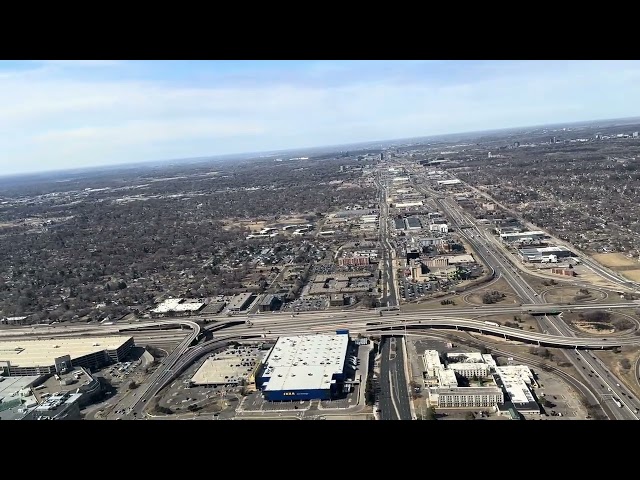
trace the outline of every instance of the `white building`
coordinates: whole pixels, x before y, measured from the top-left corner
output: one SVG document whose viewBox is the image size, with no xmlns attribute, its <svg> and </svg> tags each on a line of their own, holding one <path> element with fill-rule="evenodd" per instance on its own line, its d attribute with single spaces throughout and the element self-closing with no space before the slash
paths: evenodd
<svg viewBox="0 0 640 480">
<path fill-rule="evenodd" d="M 524 414 L 540 414 L 540 408 L 529 387 L 535 382 L 533 374 L 527 366 L 518 365 L 516 366 L 495 367 L 496 375 L 500 381 L 504 390 L 517 411 Z"/>
<path fill-rule="evenodd" d="M 437 377 L 438 372 L 443 368 L 438 351 L 434 350 L 426 350 L 423 355 L 423 361 L 425 372 L 428 377 Z"/>
<path fill-rule="evenodd" d="M 446 367 L 459 375 L 467 378 L 471 378 L 476 377 L 481 378 L 486 377 L 489 373 L 489 366 L 483 363 L 451 363 Z"/>
<path fill-rule="evenodd" d="M 433 398 L 437 403 L 438 407 L 443 408 L 494 408 L 499 404 L 504 404 L 504 395 L 501 389 L 496 386 L 491 387 L 462 387 L 438 389 L 437 397 Z"/>
<path fill-rule="evenodd" d="M 185 302 L 184 299 L 178 298 L 171 299 L 167 299 L 150 312 L 157 314 L 163 314 L 171 312 L 180 313 L 188 312 L 193 313 L 198 311 L 205 306 L 205 303 L 199 302 Z"/>
<path fill-rule="evenodd" d="M 423 202 L 421 201 L 413 201 L 411 202 L 407 202 L 394 204 L 395 208 L 406 208 L 423 206 Z"/>
<path fill-rule="evenodd" d="M 446 369 L 442 368 L 443 369 L 438 370 L 437 375 L 439 383 L 439 387 L 445 388 L 449 388 L 458 387 L 458 382 L 455 371 L 450 369 Z"/>
<path fill-rule="evenodd" d="M 429 226 L 429 230 L 433 232 L 448 233 L 449 229 L 449 228 L 447 224 L 432 224 Z"/>
<path fill-rule="evenodd" d="M 439 185 L 452 185 L 459 184 L 462 182 L 458 179 L 452 179 L 448 180 L 438 180 L 437 183 Z"/>
<path fill-rule="evenodd" d="M 280 337 L 264 361 L 264 369 L 260 375 L 258 384 L 265 398 L 270 401 L 322 399 L 329 399 L 344 379 L 344 370 L 349 341 L 349 334 L 324 335 L 318 334 L 287 337 Z"/>
</svg>

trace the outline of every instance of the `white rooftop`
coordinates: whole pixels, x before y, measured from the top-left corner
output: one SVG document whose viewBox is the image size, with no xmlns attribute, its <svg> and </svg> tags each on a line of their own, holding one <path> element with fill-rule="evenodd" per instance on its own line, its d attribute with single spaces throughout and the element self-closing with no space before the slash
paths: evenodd
<svg viewBox="0 0 640 480">
<path fill-rule="evenodd" d="M 180 312 L 181 311 L 195 311 L 199 309 L 204 306 L 204 303 L 198 302 L 188 302 L 182 303 L 184 299 L 168 299 L 163 302 L 157 307 L 152 311 L 155 313 Z"/>
<path fill-rule="evenodd" d="M 527 237 L 533 235 L 544 235 L 546 234 L 542 231 L 526 231 L 522 232 L 502 233 L 499 235 L 502 237 L 515 237 L 513 236 L 522 237 Z"/>
<path fill-rule="evenodd" d="M 442 366 L 439 355 L 439 352 L 435 350 L 427 350 L 424 352 L 423 359 L 424 365 L 426 370 L 432 372 L 430 371 L 435 371 L 442 368 Z"/>
<path fill-rule="evenodd" d="M 20 391 L 26 389 L 36 382 L 42 376 L 27 376 L 5 377 L 0 376 L 0 399 L 5 398 L 5 401 L 11 397 L 17 397 Z"/>
<path fill-rule="evenodd" d="M 43 340 L 22 340 L 0 341 L 0 362 L 8 361 L 12 367 L 26 367 L 49 366 L 54 365 L 54 359 L 70 354 L 71 360 L 82 357 L 89 354 L 96 353 L 106 350 L 116 350 L 132 337 L 128 336 L 109 336 L 111 337 L 63 338 Z"/>
<path fill-rule="evenodd" d="M 285 337 L 280 337 L 269 354 L 266 361 L 267 367 L 263 375 L 270 378 L 264 389 L 268 391 L 318 389 L 329 389 L 332 382 L 333 375 L 342 373 L 348 346 L 349 337 L 345 334 L 335 335 L 317 335 Z"/>
<path fill-rule="evenodd" d="M 461 353 L 447 353 L 447 359 L 458 359 L 462 357 L 466 358 L 465 362 L 470 363 L 485 363 L 485 359 L 484 359 L 482 354 L 478 352 L 465 352 Z"/>
<path fill-rule="evenodd" d="M 519 365 L 514 366 L 496 367 L 496 372 L 500 377 L 505 389 L 511 398 L 512 403 L 517 404 L 523 404 L 532 402 L 536 403 L 528 385 L 534 377 L 528 366 Z"/>
<path fill-rule="evenodd" d="M 458 386 L 458 383 L 455 372 L 454 370 L 445 369 L 441 369 L 437 372 L 439 383 L 439 387 L 449 388 Z"/>
</svg>

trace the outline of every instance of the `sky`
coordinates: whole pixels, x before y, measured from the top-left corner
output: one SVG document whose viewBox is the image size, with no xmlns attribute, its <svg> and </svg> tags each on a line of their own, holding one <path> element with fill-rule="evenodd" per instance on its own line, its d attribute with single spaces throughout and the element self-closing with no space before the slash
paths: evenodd
<svg viewBox="0 0 640 480">
<path fill-rule="evenodd" d="M 49 60 L 45 61 L 0 61 L 0 175 L 241 153 L 271 151 L 537 125 L 640 116 L 640 61 L 325 61 L 185 61 Z"/>
</svg>

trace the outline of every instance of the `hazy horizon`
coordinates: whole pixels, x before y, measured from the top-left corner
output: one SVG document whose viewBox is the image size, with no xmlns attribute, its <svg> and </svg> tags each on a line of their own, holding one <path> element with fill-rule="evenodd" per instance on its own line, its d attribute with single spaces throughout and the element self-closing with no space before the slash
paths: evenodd
<svg viewBox="0 0 640 480">
<path fill-rule="evenodd" d="M 2 158 L 0 176 L 6 176 L 201 159 L 272 154 L 372 143 L 382 143 L 532 127 L 637 117 L 636 104 L 640 103 L 640 61 L 196 61 L 47 61 L 0 61 L 0 98 L 4 107 L 0 113 Z"/>
</svg>

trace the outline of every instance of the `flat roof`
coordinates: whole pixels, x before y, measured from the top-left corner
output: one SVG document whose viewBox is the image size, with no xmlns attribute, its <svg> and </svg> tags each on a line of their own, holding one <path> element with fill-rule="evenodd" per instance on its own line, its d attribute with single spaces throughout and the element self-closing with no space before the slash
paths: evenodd
<svg viewBox="0 0 640 480">
<path fill-rule="evenodd" d="M 17 376 L 15 377 L 0 377 L 0 402 L 2 398 L 7 400 L 15 394 L 24 389 L 28 388 L 43 376 Z"/>
<path fill-rule="evenodd" d="M 459 387 L 439 388 L 436 390 L 439 395 L 448 394 L 458 395 L 467 394 L 484 395 L 499 394 L 503 392 L 498 386 L 492 385 L 494 386 L 480 387 Z"/>
<path fill-rule="evenodd" d="M 439 386 L 447 388 L 456 387 L 458 386 L 458 383 L 455 372 L 454 370 L 446 369 L 440 369 L 437 373 L 438 378 Z"/>
<path fill-rule="evenodd" d="M 303 336 L 280 337 L 270 352 L 265 362 L 267 366 L 263 376 L 269 378 L 264 391 L 299 390 L 318 390 L 329 389 L 334 375 L 342 373 L 348 348 L 349 336 L 344 334 L 328 335 L 318 334 Z"/>
<path fill-rule="evenodd" d="M 54 365 L 54 359 L 66 355 L 70 355 L 71 360 L 106 350 L 116 350 L 133 337 L 130 336 L 109 336 L 111 337 L 63 338 L 40 340 L 22 340 L 0 341 L 0 361 L 8 361 L 12 367 L 33 367 Z"/>
<path fill-rule="evenodd" d="M 447 359 L 457 359 L 463 357 L 466 359 L 467 363 L 485 363 L 485 359 L 484 359 L 482 354 L 478 352 L 459 352 L 455 353 L 447 353 Z"/>
<path fill-rule="evenodd" d="M 180 298 L 175 299 L 168 299 L 164 301 L 154 309 L 153 308 L 152 312 L 157 313 L 176 312 L 185 311 L 195 311 L 203 307 L 205 304 L 201 302 L 185 302 Z"/>
<path fill-rule="evenodd" d="M 228 306 L 229 309 L 237 309 L 243 307 L 246 302 L 250 299 L 253 294 L 253 293 L 249 292 L 245 292 L 234 296 Z"/>
<path fill-rule="evenodd" d="M 542 231 L 523 231 L 523 232 L 501 233 L 500 236 L 503 237 L 526 237 L 532 235 L 544 235 L 546 234 Z"/>
<path fill-rule="evenodd" d="M 426 350 L 423 355 L 425 366 L 429 369 L 438 368 L 442 368 L 442 365 L 440 359 L 438 350 Z"/>
<path fill-rule="evenodd" d="M 536 404 L 536 402 L 524 378 L 527 378 L 527 371 L 530 372 L 529 368 L 525 366 L 512 366 L 516 368 L 502 367 L 496 367 L 496 374 L 499 376 L 504 388 L 509 395 L 511 401 L 517 409 L 519 405 L 521 405 Z"/>
</svg>

